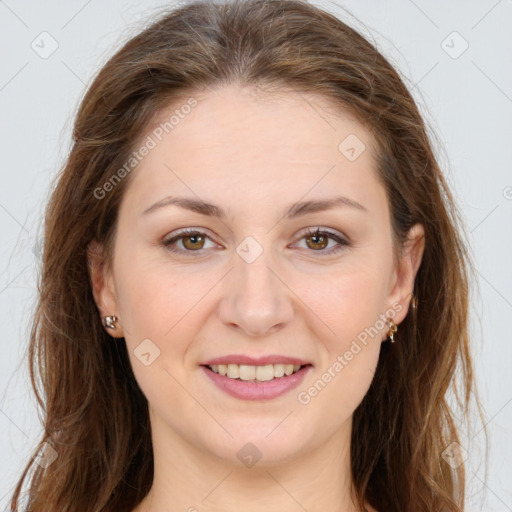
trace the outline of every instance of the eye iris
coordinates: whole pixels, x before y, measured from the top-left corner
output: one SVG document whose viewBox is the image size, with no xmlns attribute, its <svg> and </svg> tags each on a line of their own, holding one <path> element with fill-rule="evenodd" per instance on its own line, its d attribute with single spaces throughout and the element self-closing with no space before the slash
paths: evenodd
<svg viewBox="0 0 512 512">
<path fill-rule="evenodd" d="M 198 234 L 191 234 L 193 235 L 188 235 L 183 237 L 183 245 L 188 249 L 195 249 L 199 248 L 200 249 L 204 243 L 204 237 Z M 187 242 L 190 240 L 194 240 L 196 241 L 191 243 L 193 244 L 202 243 L 200 247 L 196 245 L 188 246 Z"/>
<path fill-rule="evenodd" d="M 321 247 L 313 247 L 317 249 L 322 249 L 326 247 L 328 242 L 328 238 L 325 236 L 317 232 L 306 238 L 309 246 L 309 241 L 313 241 L 313 244 L 317 245 L 321 243 Z"/>
</svg>

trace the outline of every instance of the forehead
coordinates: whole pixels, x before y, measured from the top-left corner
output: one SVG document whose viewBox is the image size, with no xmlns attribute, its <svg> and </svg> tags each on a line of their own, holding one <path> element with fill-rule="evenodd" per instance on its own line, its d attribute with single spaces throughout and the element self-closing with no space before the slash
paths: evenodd
<svg viewBox="0 0 512 512">
<path fill-rule="evenodd" d="M 359 185 L 367 188 L 375 185 L 374 161 L 375 145 L 370 133 L 352 116 L 324 96 L 292 90 L 271 92 L 255 87 L 230 85 L 190 93 L 159 112 L 141 138 L 139 144 L 152 138 L 154 146 L 137 166 L 131 187 L 148 200 L 156 194 L 162 196 L 165 191 L 160 189 L 164 184 L 203 196 L 214 190 L 231 194 L 235 190 L 246 197 L 256 197 L 274 191 L 290 190 L 290 196 L 303 195 L 310 190 L 326 193 L 342 183 L 346 189 Z M 363 199 L 364 192 L 359 191 L 359 199 Z"/>
<path fill-rule="evenodd" d="M 237 84 L 229 84 L 193 91 L 175 100 L 167 107 L 159 111 L 141 137 L 152 136 L 158 143 L 157 153 L 164 152 L 162 146 L 168 144 L 178 150 L 182 148 L 199 148 L 222 145 L 225 152 L 236 152 L 239 146 L 245 151 L 253 147 L 256 153 L 259 146 L 284 149 L 291 148 L 299 157 L 304 147 L 308 157 L 314 156 L 315 152 L 325 158 L 339 155 L 339 143 L 351 133 L 365 143 L 368 157 L 374 152 L 374 142 L 368 131 L 354 116 L 331 99 L 321 95 L 292 89 L 269 89 L 258 86 L 241 86 Z"/>
</svg>

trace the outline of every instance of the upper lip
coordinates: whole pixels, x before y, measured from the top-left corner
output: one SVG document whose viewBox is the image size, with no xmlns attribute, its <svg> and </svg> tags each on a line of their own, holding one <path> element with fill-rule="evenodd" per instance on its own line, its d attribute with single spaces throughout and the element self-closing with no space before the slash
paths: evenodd
<svg viewBox="0 0 512 512">
<path fill-rule="evenodd" d="M 236 354 L 213 358 L 200 364 L 209 366 L 225 364 L 239 364 L 251 366 L 262 366 L 272 364 L 290 364 L 303 366 L 304 365 L 312 364 L 299 358 L 280 355 L 269 355 L 258 357 L 253 357 L 245 355 L 237 355 Z"/>
</svg>

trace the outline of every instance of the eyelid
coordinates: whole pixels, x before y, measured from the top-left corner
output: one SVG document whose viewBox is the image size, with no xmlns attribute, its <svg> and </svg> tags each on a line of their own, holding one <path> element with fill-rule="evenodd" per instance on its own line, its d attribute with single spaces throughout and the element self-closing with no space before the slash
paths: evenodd
<svg viewBox="0 0 512 512">
<path fill-rule="evenodd" d="M 319 226 L 310 227 L 306 228 L 302 231 L 300 236 L 303 237 L 306 235 L 310 236 L 316 234 L 316 233 L 325 234 L 342 239 L 348 242 L 348 237 L 337 231 L 327 227 Z"/>
<path fill-rule="evenodd" d="M 213 238 L 209 233 L 211 232 L 205 228 L 200 228 L 188 227 L 186 228 L 182 228 L 168 234 L 163 238 L 164 241 L 168 241 L 182 236 L 198 234 L 201 235 L 205 235 L 212 240 Z"/>
</svg>

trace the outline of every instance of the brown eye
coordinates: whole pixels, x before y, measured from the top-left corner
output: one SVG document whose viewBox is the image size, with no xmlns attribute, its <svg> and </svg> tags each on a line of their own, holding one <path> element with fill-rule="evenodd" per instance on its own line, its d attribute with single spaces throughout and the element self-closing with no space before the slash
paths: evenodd
<svg viewBox="0 0 512 512">
<path fill-rule="evenodd" d="M 305 240 L 305 249 L 309 249 L 311 252 L 315 252 L 322 256 L 326 255 L 330 255 L 342 250 L 351 245 L 351 243 L 339 235 L 329 231 L 318 228 L 312 230 L 308 229 L 300 241 Z M 329 242 L 337 242 L 333 246 L 329 247 Z"/>
<path fill-rule="evenodd" d="M 162 241 L 162 245 L 169 251 L 181 254 L 196 255 L 202 255 L 207 249 L 211 248 L 215 245 L 209 236 L 202 232 L 192 229 L 188 229 L 180 232 L 168 239 Z M 204 246 L 210 240 L 210 246 Z"/>
<path fill-rule="evenodd" d="M 317 250 L 321 250 L 325 248 L 328 244 L 328 237 L 323 235 L 321 232 L 318 231 L 305 238 L 308 245 L 308 247 Z M 310 244 L 311 241 L 311 246 Z"/>
<path fill-rule="evenodd" d="M 189 235 L 182 237 L 183 241 L 183 246 L 187 249 L 192 249 L 190 250 L 198 249 L 202 249 L 204 244 L 204 237 L 199 234 L 191 234 L 193 235 Z"/>
</svg>

